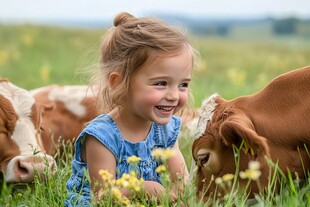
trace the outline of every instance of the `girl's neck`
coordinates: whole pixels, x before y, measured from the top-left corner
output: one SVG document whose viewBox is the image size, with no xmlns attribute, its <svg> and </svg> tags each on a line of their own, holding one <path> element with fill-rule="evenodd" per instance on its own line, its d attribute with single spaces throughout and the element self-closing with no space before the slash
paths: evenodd
<svg viewBox="0 0 310 207">
<path fill-rule="evenodd" d="M 144 141 L 149 133 L 152 122 L 144 119 L 141 119 L 141 117 L 133 116 L 131 114 L 127 114 L 126 111 L 121 111 L 117 109 L 113 109 L 109 114 L 113 119 L 116 123 L 118 127 L 121 132 L 123 139 L 127 140 L 131 142 L 137 142 Z"/>
</svg>

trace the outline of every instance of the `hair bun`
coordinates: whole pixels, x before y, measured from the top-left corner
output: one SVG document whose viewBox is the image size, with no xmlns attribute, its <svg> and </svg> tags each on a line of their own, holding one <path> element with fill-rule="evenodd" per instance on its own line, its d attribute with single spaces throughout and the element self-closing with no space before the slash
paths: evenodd
<svg viewBox="0 0 310 207">
<path fill-rule="evenodd" d="M 134 18 L 134 16 L 126 12 L 122 12 L 117 15 L 116 16 L 114 19 L 114 26 L 117 26 L 125 23 L 129 21 L 129 20 Z"/>
</svg>

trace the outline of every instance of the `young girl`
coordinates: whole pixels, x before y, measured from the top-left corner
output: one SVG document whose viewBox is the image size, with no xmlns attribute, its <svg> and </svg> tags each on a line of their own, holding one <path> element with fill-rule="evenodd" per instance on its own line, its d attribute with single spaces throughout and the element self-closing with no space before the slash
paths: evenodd
<svg viewBox="0 0 310 207">
<path fill-rule="evenodd" d="M 172 182 L 176 181 L 181 176 L 186 183 L 188 175 L 187 167 L 178 145 L 177 139 L 181 125 L 181 120 L 175 114 L 187 105 L 189 94 L 189 86 L 195 54 L 186 37 L 182 32 L 158 20 L 151 18 L 137 18 L 127 13 L 119 13 L 114 20 L 114 27 L 109 30 L 101 43 L 100 74 L 95 76 L 99 88 L 98 103 L 102 114 L 89 123 L 76 140 L 74 158 L 72 164 L 73 172 L 67 183 L 67 188 L 70 194 L 65 204 L 66 206 L 89 205 L 91 201 L 91 189 L 95 196 L 99 198 L 100 187 L 105 184 L 99 174 L 99 170 L 107 170 L 114 175 L 116 179 L 129 172 L 129 165 L 126 159 L 133 155 L 142 158 L 137 165 L 138 175 L 144 179 L 144 188 L 150 195 L 160 197 L 160 193 L 165 190 L 161 182 L 160 176 L 155 170 L 160 164 L 152 155 L 152 151 L 157 148 L 172 148 L 176 153 L 168 162 L 168 170 L 171 175 Z M 85 174 L 88 170 L 90 183 Z M 130 196 L 124 189 L 123 195 Z"/>
</svg>

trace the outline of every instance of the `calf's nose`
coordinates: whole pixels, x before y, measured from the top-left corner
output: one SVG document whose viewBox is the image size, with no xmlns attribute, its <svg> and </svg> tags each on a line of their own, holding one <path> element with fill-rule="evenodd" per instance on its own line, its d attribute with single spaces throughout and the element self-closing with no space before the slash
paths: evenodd
<svg viewBox="0 0 310 207">
<path fill-rule="evenodd" d="M 22 182 L 29 183 L 34 181 L 35 176 L 36 172 L 39 177 L 40 178 L 44 178 L 47 174 L 48 173 L 53 173 L 57 170 L 57 166 L 55 161 L 51 156 L 47 155 L 34 155 L 32 156 L 18 156 L 14 158 L 9 162 L 6 173 L 6 181 L 9 182 Z"/>
</svg>

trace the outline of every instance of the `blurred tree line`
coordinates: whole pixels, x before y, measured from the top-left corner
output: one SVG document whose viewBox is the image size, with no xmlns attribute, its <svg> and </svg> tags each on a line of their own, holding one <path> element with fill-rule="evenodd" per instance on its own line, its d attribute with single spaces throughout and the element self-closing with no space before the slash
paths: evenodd
<svg viewBox="0 0 310 207">
<path fill-rule="evenodd" d="M 274 20 L 272 26 L 272 30 L 274 34 L 282 35 L 283 34 L 296 34 L 297 32 L 298 25 L 300 21 L 300 20 L 294 17 L 290 17 L 292 18 L 278 19 L 280 20 Z"/>
<path fill-rule="evenodd" d="M 241 29 L 239 28 L 250 30 L 260 30 L 259 27 L 262 28 L 262 25 L 265 25 L 264 30 L 270 30 L 270 33 L 277 35 L 292 35 L 296 34 L 305 35 L 310 35 L 310 20 L 302 20 L 295 17 L 289 17 L 287 18 L 278 19 L 270 18 L 263 19 L 243 20 L 225 20 L 217 21 L 213 20 L 211 21 L 205 20 L 191 21 L 188 23 L 184 22 L 187 26 L 193 33 L 201 35 L 209 35 L 226 36 L 230 35 L 234 31 Z"/>
</svg>

